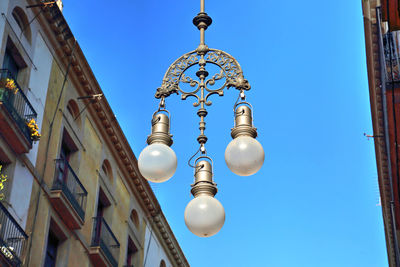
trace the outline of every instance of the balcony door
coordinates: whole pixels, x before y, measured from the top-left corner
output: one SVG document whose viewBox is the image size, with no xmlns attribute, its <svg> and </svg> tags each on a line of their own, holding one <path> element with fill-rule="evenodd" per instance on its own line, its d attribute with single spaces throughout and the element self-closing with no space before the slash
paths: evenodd
<svg viewBox="0 0 400 267">
<path fill-rule="evenodd" d="M 77 148 L 72 139 L 66 130 L 64 130 L 63 135 L 60 152 L 59 153 L 59 157 L 60 161 L 57 165 L 57 171 L 58 173 L 57 178 L 57 182 L 64 185 L 68 185 L 67 184 L 71 186 L 75 185 L 75 183 L 68 184 L 69 170 L 69 166 L 73 155 L 77 150 Z M 74 188 L 69 188 L 70 192 L 74 192 Z"/>
<path fill-rule="evenodd" d="M 136 257 L 138 250 L 131 238 L 132 237 L 128 237 L 128 246 L 127 253 L 126 264 L 124 264 L 128 267 L 135 266 L 137 265 L 133 264 L 137 262 Z"/>
<path fill-rule="evenodd" d="M 102 228 L 105 227 L 102 222 L 111 204 L 111 203 L 106 196 L 103 190 L 100 187 L 98 198 L 97 210 L 96 215 L 96 222 L 95 236 L 95 240 L 100 241 Z"/>
<path fill-rule="evenodd" d="M 58 182 L 65 184 L 67 182 L 68 172 L 68 168 L 67 164 L 68 164 L 71 152 L 67 147 L 63 144 L 61 149 L 59 158 L 62 160 L 58 165 Z"/>
<path fill-rule="evenodd" d="M 59 244 L 59 241 L 57 237 L 50 231 L 49 233 L 47 245 L 46 250 L 44 267 L 55 267 L 56 265 L 57 252 Z"/>
<path fill-rule="evenodd" d="M 18 74 L 19 70 L 19 66 L 18 66 L 9 49 L 6 49 L 6 51 L 4 55 L 4 59 L 3 63 L 2 68 L 5 69 L 9 70 L 14 79 L 17 79 Z"/>
</svg>

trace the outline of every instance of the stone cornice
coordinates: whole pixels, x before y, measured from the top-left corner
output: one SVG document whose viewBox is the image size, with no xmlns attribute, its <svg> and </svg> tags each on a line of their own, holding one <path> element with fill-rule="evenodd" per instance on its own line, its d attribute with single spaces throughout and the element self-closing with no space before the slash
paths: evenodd
<svg viewBox="0 0 400 267">
<path fill-rule="evenodd" d="M 158 237 L 173 266 L 189 266 L 189 265 L 171 229 L 149 184 L 141 175 L 137 166 L 137 160 L 110 106 L 105 97 L 102 100 L 89 106 L 88 111 L 91 115 L 99 129 L 101 135 L 114 155 L 120 169 L 124 174 L 127 183 L 141 205 L 146 214 L 148 219 L 153 226 L 153 230 Z M 73 48 L 74 38 L 70 29 L 63 15 L 56 5 L 54 7 L 44 9 L 43 15 L 39 16 L 38 20 L 47 36 L 48 40 L 54 48 L 55 53 L 58 57 L 58 62 L 61 62 L 63 68 L 67 67 Z M 78 43 L 76 43 L 76 47 L 72 56 L 71 67 L 69 75 L 74 84 L 76 89 L 81 96 L 93 94 L 98 94 L 103 93 Z M 26 0 L 31 4 L 35 4 L 40 1 Z"/>
</svg>

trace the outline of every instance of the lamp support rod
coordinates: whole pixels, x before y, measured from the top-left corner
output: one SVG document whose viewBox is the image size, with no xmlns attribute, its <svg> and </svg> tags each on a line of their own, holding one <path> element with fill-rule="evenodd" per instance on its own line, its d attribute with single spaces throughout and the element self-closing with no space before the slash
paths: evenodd
<svg viewBox="0 0 400 267">
<path fill-rule="evenodd" d="M 200 45 L 205 45 L 205 28 L 203 27 L 199 29 L 200 31 Z M 205 13 L 205 0 L 201 0 L 200 3 L 200 13 Z"/>
</svg>

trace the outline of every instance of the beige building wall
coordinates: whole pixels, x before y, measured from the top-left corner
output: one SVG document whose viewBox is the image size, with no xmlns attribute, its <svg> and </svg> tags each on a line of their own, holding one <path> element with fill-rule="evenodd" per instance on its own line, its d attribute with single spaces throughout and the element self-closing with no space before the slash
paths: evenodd
<svg viewBox="0 0 400 267">
<path fill-rule="evenodd" d="M 102 95 L 102 91 L 69 27 L 57 5 L 27 9 L 26 6 L 41 3 L 33 0 L 1 0 L 0 5 L 0 12 L 5 14 L 0 20 L 0 63 L 4 62 L 4 53 L 10 39 L 26 63 L 17 80 L 26 94 L 29 101 L 37 111 L 37 120 L 41 136 L 40 141 L 34 143 L 27 153 L 16 153 L 11 144 L 0 136 L 0 164 L 2 158 L 7 157 L 7 167 L 5 172 L 9 178 L 7 185 L 5 202 L 8 210 L 27 236 L 20 258 L 24 266 L 43 266 L 49 239 L 49 232 L 53 232 L 58 241 L 56 261 L 56 266 L 100 266 L 101 261 L 107 266 L 111 266 L 105 251 L 92 243 L 93 237 L 97 232 L 107 228 L 103 225 L 98 229 L 94 227 L 99 204 L 105 205 L 103 217 L 119 244 L 119 251 L 115 256 L 119 266 L 126 266 L 129 240 L 137 250 L 130 263 L 136 266 L 158 266 L 163 262 L 168 266 L 189 266 L 187 261 L 164 216 L 155 196 L 146 180 L 138 172 L 136 159 L 105 97 L 93 100 L 80 98 L 95 95 Z M 83 207 L 84 219 L 80 220 L 75 207 L 65 196 L 65 191 L 58 195 L 54 185 L 55 178 L 59 173 L 55 160 L 60 158 L 63 142 L 68 143 L 73 151 L 68 159 L 71 170 L 66 176 L 74 172 L 87 193 Z M 29 36 L 22 32 L 16 22 L 12 20 L 12 12 L 17 7 L 22 10 L 29 22 L 43 8 L 40 15 L 29 25 Z M 7 257 L 0 253 L 0 262 L 7 262 Z M 69 176 L 63 180 L 66 185 L 69 180 Z"/>
</svg>

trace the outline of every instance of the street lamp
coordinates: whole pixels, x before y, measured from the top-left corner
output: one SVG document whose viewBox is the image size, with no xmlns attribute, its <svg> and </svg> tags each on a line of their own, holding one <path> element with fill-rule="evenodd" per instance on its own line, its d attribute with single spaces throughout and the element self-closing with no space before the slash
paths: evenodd
<svg viewBox="0 0 400 267">
<path fill-rule="evenodd" d="M 185 222 L 190 231 L 196 235 L 203 237 L 208 237 L 217 233 L 223 226 L 225 219 L 224 209 L 220 202 L 214 197 L 218 190 L 213 179 L 213 165 L 212 160 L 207 154 L 205 146 L 208 139 L 205 133 L 205 118 L 209 112 L 205 109 L 212 104 L 208 97 L 215 94 L 223 96 L 224 90 L 233 87 L 239 91 L 238 99 L 233 107 L 235 122 L 234 127 L 231 131 L 232 140 L 228 145 L 225 152 L 225 160 L 229 169 L 236 174 L 242 176 L 248 176 L 254 174 L 262 167 L 264 160 L 264 151 L 260 143 L 256 140 L 257 132 L 253 125 L 252 107 L 246 100 L 245 92 L 251 89 L 249 82 L 244 78 L 242 70 L 237 60 L 224 51 L 210 48 L 205 44 L 205 30 L 211 25 L 212 20 L 204 10 L 204 0 L 200 0 L 200 12 L 193 20 L 193 24 L 200 30 L 200 43 L 196 50 L 186 53 L 175 61 L 168 69 L 164 76 L 162 84 L 157 90 L 155 96 L 160 101 L 158 110 L 153 114 L 151 134 L 147 138 L 148 146 L 139 154 L 138 164 L 141 174 L 148 180 L 154 182 L 163 182 L 171 178 L 176 171 L 177 163 L 176 155 L 170 147 L 173 141 L 170 132 L 170 115 L 166 108 L 165 99 L 173 94 L 181 94 L 181 99 L 184 100 L 192 96 L 197 100 L 193 105 L 198 108 L 197 114 L 200 119 L 199 126 L 200 134 L 197 138 L 200 148 L 192 158 L 199 154 L 193 165 L 189 164 L 194 170 L 195 181 L 191 186 L 191 192 L 194 197 L 188 204 L 184 214 Z M 215 66 L 220 70 L 208 80 L 209 73 L 206 69 L 207 64 Z M 199 67 L 195 74 L 197 78 L 190 77 L 188 70 L 195 66 Z M 188 92 L 179 87 L 182 83 L 190 85 L 192 89 Z M 214 88 L 217 81 L 221 84 L 218 88 Z"/>
</svg>

